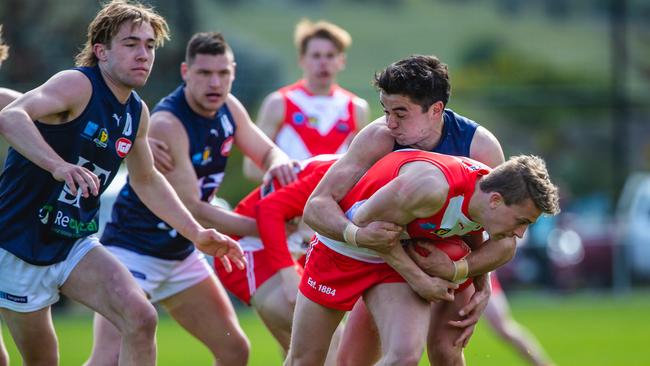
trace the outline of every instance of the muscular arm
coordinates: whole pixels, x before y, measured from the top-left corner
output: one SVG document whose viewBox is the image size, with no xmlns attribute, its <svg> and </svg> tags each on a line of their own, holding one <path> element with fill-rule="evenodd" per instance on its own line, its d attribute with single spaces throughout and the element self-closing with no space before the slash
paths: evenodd
<svg viewBox="0 0 650 366">
<path fill-rule="evenodd" d="M 358 209 L 353 219 L 356 224 L 363 225 L 376 219 L 405 224 L 419 217 L 427 217 L 433 215 L 443 206 L 447 196 L 448 185 L 443 173 L 439 169 L 428 163 L 420 162 L 405 164 L 400 171 L 400 175 L 376 192 L 365 202 Z M 458 286 L 450 282 L 431 277 L 420 268 L 406 253 L 397 239 L 393 245 L 386 248 L 369 247 L 376 250 L 381 257 L 402 276 L 417 293 L 424 298 L 430 301 L 437 299 L 444 300 L 453 300 L 450 290 Z"/>
<path fill-rule="evenodd" d="M 274 139 L 275 135 L 277 132 L 285 112 L 285 104 L 284 100 L 279 92 L 274 92 L 267 96 L 263 102 L 258 113 L 256 123 L 260 131 L 270 139 Z M 264 173 L 255 162 L 249 156 L 245 156 L 244 159 L 244 167 L 243 165 L 244 174 L 249 180 L 261 183 Z"/>
<path fill-rule="evenodd" d="M 382 157 L 392 151 L 394 140 L 390 135 L 382 119 L 373 122 L 363 129 L 354 139 L 347 153 L 342 156 L 328 171 L 311 196 L 305 208 L 303 219 L 308 225 L 321 234 L 336 240 L 343 241 L 343 231 L 349 222 L 342 211 L 338 203 L 350 190 L 373 164 Z M 395 238 L 392 232 L 381 229 L 373 232 L 367 227 L 359 230 L 357 234 L 357 243 L 362 244 L 368 244 L 372 240 L 385 244 L 391 243 Z"/>
<path fill-rule="evenodd" d="M 197 183 L 197 178 L 189 156 L 189 140 L 187 134 L 180 121 L 171 113 L 164 111 L 154 113 L 151 118 L 150 136 L 165 143 L 168 147 L 168 151 L 175 164 L 165 173 L 165 177 L 176 192 L 181 201 L 194 217 L 198 221 L 204 226 L 214 228 L 222 232 L 241 236 L 257 234 L 255 221 L 248 217 L 242 216 L 212 205 L 200 199 L 200 193 Z"/>
<path fill-rule="evenodd" d="M 77 185 L 81 190 L 85 198 L 90 194 L 97 195 L 99 182 L 96 176 L 86 169 L 64 161 L 47 143 L 36 127 L 33 121 L 37 120 L 46 124 L 63 124 L 75 119 L 83 110 L 89 102 L 92 92 L 92 87 L 90 82 L 81 72 L 68 70 L 57 74 L 42 85 L 20 97 L 0 112 L 0 134 L 6 138 L 10 145 L 22 155 L 41 168 L 51 173 L 54 178 L 59 181 L 65 181 L 73 194 L 77 194 Z"/>
<path fill-rule="evenodd" d="M 293 264 L 293 260 L 287 245 L 287 239 L 285 227 L 285 222 L 291 219 L 302 215 L 305 204 L 309 196 L 324 174 L 324 169 L 319 169 L 279 189 L 260 200 L 255 206 L 258 228 L 261 239 L 268 254 L 269 263 L 273 268 L 278 270 Z"/>
<path fill-rule="evenodd" d="M 23 95 L 21 93 L 11 89 L 5 88 L 0 88 L 0 110 L 4 109 L 6 106 Z"/>
<path fill-rule="evenodd" d="M 250 117 L 241 103 L 234 96 L 229 95 L 227 103 L 237 126 L 237 130 L 235 134 L 235 143 L 242 151 L 244 155 L 252 160 L 257 166 L 262 168 L 278 180 L 282 186 L 296 180 L 296 174 L 293 170 L 293 164 L 286 154 L 282 151 L 256 126 L 252 122 Z"/>
</svg>

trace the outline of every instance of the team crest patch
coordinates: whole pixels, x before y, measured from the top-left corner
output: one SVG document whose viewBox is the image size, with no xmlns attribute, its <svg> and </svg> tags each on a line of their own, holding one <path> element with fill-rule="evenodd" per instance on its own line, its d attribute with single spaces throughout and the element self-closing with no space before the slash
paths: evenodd
<svg viewBox="0 0 650 366">
<path fill-rule="evenodd" d="M 132 141 L 126 138 L 122 137 L 116 141 L 115 146 L 116 152 L 117 154 L 120 158 L 124 158 L 129 152 L 132 146 Z"/>
<path fill-rule="evenodd" d="M 96 144 L 96 146 L 103 148 L 106 148 L 108 139 L 109 137 L 108 132 L 106 128 L 102 128 L 99 132 L 98 136 L 92 141 Z"/>
<path fill-rule="evenodd" d="M 439 229 L 434 231 L 435 234 L 439 236 L 443 236 L 450 232 L 452 230 L 450 229 L 445 228 L 441 228 Z"/>
<path fill-rule="evenodd" d="M 87 138 L 85 139 L 90 139 L 94 136 L 98 129 L 98 125 L 92 121 L 88 121 L 82 133 L 82 137 Z"/>
</svg>

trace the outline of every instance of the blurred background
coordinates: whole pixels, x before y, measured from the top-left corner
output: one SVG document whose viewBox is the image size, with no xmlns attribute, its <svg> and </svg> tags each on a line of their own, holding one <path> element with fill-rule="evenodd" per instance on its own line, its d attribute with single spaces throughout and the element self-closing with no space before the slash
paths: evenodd
<svg viewBox="0 0 650 366">
<path fill-rule="evenodd" d="M 555 181 L 561 188 L 563 214 L 553 218 L 543 218 L 530 229 L 514 260 L 499 272 L 506 291 L 513 294 L 513 310 L 535 326 L 536 307 L 550 300 L 553 308 L 570 297 L 586 304 L 586 315 L 596 303 L 614 301 L 613 307 L 639 303 L 647 309 L 650 299 L 644 290 L 650 282 L 650 0 L 342 0 L 148 0 L 169 22 L 173 39 L 158 51 L 154 69 L 146 87 L 138 91 L 151 108 L 180 82 L 179 67 L 187 40 L 196 31 L 222 31 L 234 50 L 238 70 L 233 92 L 246 105 L 253 119 L 264 95 L 301 77 L 292 38 L 294 25 L 301 17 L 330 20 L 348 30 L 354 39 L 347 56 L 347 69 L 340 74 L 338 83 L 369 101 L 373 120 L 383 113 L 370 81 L 374 73 L 396 60 L 412 54 L 435 54 L 449 65 L 453 92 L 448 107 L 482 124 L 498 137 L 507 156 L 523 153 L 544 156 Z M 73 66 L 73 58 L 85 40 L 86 27 L 100 6 L 95 0 L 1 0 L 0 15 L 5 41 L 12 49 L 0 72 L 0 86 L 25 91 L 42 83 L 54 73 Z M 233 205 L 255 186 L 241 175 L 241 155 L 234 154 L 219 195 Z M 619 364 L 600 360 L 580 362 L 565 360 L 566 364 Z M 4 161 L 7 143 L 0 140 L 0 158 Z M 550 323 L 540 321 L 538 333 Z M 650 364 L 647 353 L 639 364 Z M 560 351 L 547 346 L 552 356 Z M 513 359 L 495 364 L 514 364 Z M 625 364 L 637 364 L 637 357 Z M 480 364 L 490 364 L 481 358 Z"/>
</svg>

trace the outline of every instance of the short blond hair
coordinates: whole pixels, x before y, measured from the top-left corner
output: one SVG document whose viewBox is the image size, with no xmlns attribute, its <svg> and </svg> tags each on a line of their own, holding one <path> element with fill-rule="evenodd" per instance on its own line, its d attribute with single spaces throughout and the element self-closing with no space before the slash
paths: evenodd
<svg viewBox="0 0 650 366">
<path fill-rule="evenodd" d="M 0 64 L 8 57 L 9 53 L 9 46 L 5 44 L 2 38 L 2 25 L 0 25 Z"/>
<path fill-rule="evenodd" d="M 75 62 L 77 66 L 97 66 L 98 60 L 93 51 L 93 44 L 103 44 L 109 47 L 112 40 L 118 32 L 121 25 L 126 22 L 131 21 L 135 25 L 139 25 L 143 23 L 148 23 L 152 26 L 154 33 L 155 46 L 159 47 L 163 45 L 165 40 L 169 40 L 169 28 L 164 18 L 155 12 L 153 8 L 146 6 L 134 1 L 117 0 L 113 0 L 102 7 L 88 27 L 87 40 L 83 48 L 75 58 Z"/>
<path fill-rule="evenodd" d="M 343 53 L 352 44 L 352 39 L 349 33 L 342 28 L 330 22 L 322 20 L 313 23 L 310 19 L 304 18 L 296 24 L 294 35 L 294 42 L 296 47 L 299 51 L 299 55 L 304 55 L 306 51 L 309 41 L 314 38 L 322 38 L 331 41 L 339 52 Z"/>
<path fill-rule="evenodd" d="M 547 214 L 554 215 L 558 214 L 560 211 L 558 188 L 551 182 L 544 160 L 539 157 L 531 155 L 512 156 L 509 160 L 501 164 L 481 180 L 480 185 L 480 189 L 484 192 L 497 192 L 503 197 L 505 205 L 520 204 L 525 200 L 530 198 L 538 209 Z"/>
</svg>

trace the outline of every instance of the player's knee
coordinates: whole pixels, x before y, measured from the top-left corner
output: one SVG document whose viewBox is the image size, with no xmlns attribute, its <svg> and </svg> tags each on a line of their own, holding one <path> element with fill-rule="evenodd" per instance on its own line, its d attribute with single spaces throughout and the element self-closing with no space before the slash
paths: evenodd
<svg viewBox="0 0 650 366">
<path fill-rule="evenodd" d="M 247 365 L 250 352 L 250 343 L 247 337 L 241 332 L 234 332 L 230 335 L 229 333 L 227 345 L 221 344 L 227 347 L 211 347 L 212 352 L 219 365 Z"/>
<path fill-rule="evenodd" d="M 134 301 L 125 313 L 126 326 L 123 332 L 127 334 L 136 334 L 148 336 L 150 335 L 154 335 L 158 321 L 157 313 L 152 304 L 145 299 L 142 301 Z"/>
</svg>

